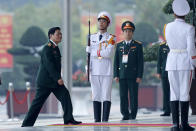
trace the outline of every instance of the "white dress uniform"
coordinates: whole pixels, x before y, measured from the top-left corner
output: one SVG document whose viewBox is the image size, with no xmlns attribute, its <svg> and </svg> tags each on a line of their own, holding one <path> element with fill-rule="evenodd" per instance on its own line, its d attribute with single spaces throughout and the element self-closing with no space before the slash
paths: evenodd
<svg viewBox="0 0 196 131">
<path fill-rule="evenodd" d="M 194 57 L 196 56 L 195 43 L 195 29 L 192 25 L 188 24 L 182 19 L 175 19 L 175 21 L 168 24 L 167 25 L 165 30 L 166 40 L 170 49 L 167 60 L 166 69 L 168 71 L 168 75 L 171 88 L 171 98 L 170 96 L 171 101 L 179 100 L 182 101 L 189 101 L 189 94 L 191 83 L 192 77 L 192 73 L 191 73 L 194 68 L 193 66 L 196 65 L 196 60 Z"/>
<path fill-rule="evenodd" d="M 114 44 L 116 38 L 115 37 L 115 36 L 110 34 L 107 32 L 103 34 L 101 34 L 99 31 L 98 33 L 91 35 L 91 46 L 90 55 L 91 53 L 90 62 L 90 79 L 92 91 L 92 97 L 93 101 L 97 101 L 101 102 L 106 101 L 111 101 L 111 91 L 112 87 L 113 71 L 113 64 L 112 60 L 114 53 L 114 49 L 115 49 L 114 45 L 110 42 L 108 42 L 112 40 Z M 99 42 L 99 36 L 102 35 L 102 39 Z M 98 50 L 100 50 L 100 58 L 98 55 Z"/>
<path fill-rule="evenodd" d="M 168 71 L 168 76 L 170 84 L 171 95 L 170 100 L 173 101 L 177 100 L 184 101 L 189 101 L 189 93 L 191 84 L 192 76 L 192 70 L 194 69 L 194 65 L 196 65 L 196 61 L 195 56 L 196 56 L 195 41 L 195 29 L 192 25 L 188 24 L 182 19 L 177 18 L 172 22 L 168 24 L 167 25 L 165 29 L 165 34 L 166 40 L 170 49 L 170 51 L 168 55 L 166 66 L 166 70 Z M 181 16 L 188 14 L 188 13 L 190 9 L 186 3 L 184 4 L 180 4 L 184 7 L 187 6 L 187 8 L 182 8 L 179 6 L 177 6 L 178 2 L 184 2 L 182 1 L 175 1 L 174 5 L 173 3 L 173 8 L 174 12 L 175 12 Z"/>
<path fill-rule="evenodd" d="M 86 51 L 86 52 L 90 53 L 90 80 L 92 91 L 92 98 L 93 102 L 94 116 L 95 122 L 107 122 L 109 118 L 110 111 L 111 105 L 111 92 L 112 88 L 113 70 L 112 60 L 114 52 L 114 48 L 116 40 L 115 36 L 108 33 L 109 32 L 102 33 L 102 34 L 99 32 L 90 36 L 90 46 L 87 46 Z M 108 26 L 111 25 L 112 19 L 109 13 L 105 11 L 103 11 L 99 13 L 97 18 L 98 22 L 102 23 L 107 21 L 107 26 L 103 30 L 107 31 Z M 102 115 L 102 121 L 101 118 L 101 113 Z M 104 20 L 106 21 L 100 21 L 102 20 L 100 19 Z M 102 107 L 103 104 L 103 109 Z"/>
<path fill-rule="evenodd" d="M 184 131 L 192 131 L 195 129 L 188 124 L 189 98 L 189 94 L 192 78 L 192 72 L 193 68 L 196 64 L 196 60 L 195 37 L 195 28 L 191 25 L 187 24 L 184 20 L 185 16 L 189 13 L 190 9 L 190 7 L 187 1 L 188 0 L 174 0 L 172 4 L 172 8 L 175 15 L 176 15 L 176 19 L 172 22 L 168 24 L 167 25 L 165 29 L 165 35 L 167 43 L 170 49 L 170 51 L 167 58 L 166 69 L 168 72 L 168 77 L 170 84 L 170 99 L 173 125 L 171 129 L 173 131 L 183 130 Z M 179 116 L 181 117 L 181 122 L 179 125 Z M 179 109 L 179 102 L 180 104 L 180 112 Z M 181 111 L 181 115 L 178 114 L 180 114 Z"/>
</svg>

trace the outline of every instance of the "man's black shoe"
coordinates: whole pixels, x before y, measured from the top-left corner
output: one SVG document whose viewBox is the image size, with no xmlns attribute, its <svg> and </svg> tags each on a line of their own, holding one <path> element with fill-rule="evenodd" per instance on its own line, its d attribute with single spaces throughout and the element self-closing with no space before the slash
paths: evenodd
<svg viewBox="0 0 196 131">
<path fill-rule="evenodd" d="M 170 113 L 164 113 L 159 116 L 170 116 Z"/>
<path fill-rule="evenodd" d="M 32 125 L 21 125 L 21 127 L 32 127 Z"/>
<path fill-rule="evenodd" d="M 188 124 L 185 125 L 181 125 L 180 127 L 181 131 L 194 131 L 196 129 L 192 127 Z"/>
<path fill-rule="evenodd" d="M 69 124 L 76 125 L 83 123 L 81 121 L 77 121 L 73 119 L 74 120 L 70 120 L 64 123 L 65 125 Z"/>
</svg>

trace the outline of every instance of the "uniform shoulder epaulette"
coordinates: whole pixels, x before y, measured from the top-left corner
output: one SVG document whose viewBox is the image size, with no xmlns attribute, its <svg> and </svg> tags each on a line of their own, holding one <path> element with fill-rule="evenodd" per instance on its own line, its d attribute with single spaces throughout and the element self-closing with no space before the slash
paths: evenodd
<svg viewBox="0 0 196 131">
<path fill-rule="evenodd" d="M 109 35 L 113 35 L 111 36 L 116 37 L 115 35 L 111 34 Z"/>
<path fill-rule="evenodd" d="M 116 45 L 122 43 L 123 41 L 124 40 L 121 41 L 116 43 Z"/>
<path fill-rule="evenodd" d="M 49 42 L 48 45 L 50 47 L 53 45 Z"/>
<path fill-rule="evenodd" d="M 134 41 L 138 44 L 142 44 L 142 42 L 135 40 Z"/>
<path fill-rule="evenodd" d="M 165 40 L 164 42 L 161 42 L 160 45 L 162 45 L 166 44 Z"/>
</svg>

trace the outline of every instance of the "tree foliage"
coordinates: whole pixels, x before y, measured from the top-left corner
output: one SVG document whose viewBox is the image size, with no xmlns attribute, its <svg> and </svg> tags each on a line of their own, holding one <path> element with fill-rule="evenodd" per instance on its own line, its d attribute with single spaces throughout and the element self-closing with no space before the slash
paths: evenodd
<svg viewBox="0 0 196 131">
<path fill-rule="evenodd" d="M 40 46 L 47 41 L 47 38 L 45 34 L 39 27 L 35 26 L 32 26 L 28 28 L 26 32 L 24 32 L 24 34 L 20 40 L 20 44 L 24 46 L 33 47 Z"/>
<path fill-rule="evenodd" d="M 162 32 L 164 25 L 165 24 L 172 20 L 172 17 L 167 15 L 161 10 L 167 1 L 159 0 L 144 0 L 146 1 L 140 0 L 135 0 L 136 4 L 136 6 L 134 10 L 135 14 L 135 18 L 137 23 L 142 22 L 148 23 L 149 24 L 154 27 L 158 35 L 162 35 Z"/>
<path fill-rule="evenodd" d="M 9 50 L 9 54 L 10 53 L 13 55 L 16 62 L 16 64 L 20 64 L 23 65 L 24 68 L 23 69 L 24 72 L 27 76 L 23 79 L 26 81 L 32 82 L 31 83 L 34 88 L 35 84 L 35 80 L 39 65 L 40 61 L 40 56 L 39 58 L 38 52 L 36 48 L 46 43 L 47 42 L 47 38 L 46 36 L 40 28 L 36 26 L 31 26 L 33 27 L 29 27 L 24 33 L 20 40 L 20 44 L 23 45 L 19 47 L 21 48 L 13 48 Z"/>
<path fill-rule="evenodd" d="M 144 60 L 145 62 L 149 62 L 156 61 L 158 57 L 158 55 L 159 43 L 155 43 L 157 44 L 152 44 L 154 45 L 150 46 L 145 47 L 143 51 L 144 51 Z"/>
<path fill-rule="evenodd" d="M 134 39 L 141 41 L 144 43 L 144 46 L 147 44 L 158 41 L 158 35 L 154 28 L 154 27 L 147 23 L 140 23 L 136 24 L 136 29 L 134 33 Z"/>
</svg>

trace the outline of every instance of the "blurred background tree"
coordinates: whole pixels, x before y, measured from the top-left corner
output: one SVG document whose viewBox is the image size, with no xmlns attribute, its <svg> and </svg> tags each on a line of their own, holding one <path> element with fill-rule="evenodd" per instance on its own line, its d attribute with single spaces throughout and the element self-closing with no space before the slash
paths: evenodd
<svg viewBox="0 0 196 131">
<path fill-rule="evenodd" d="M 36 26 L 31 26 L 26 30 L 20 40 L 21 47 L 16 47 L 9 50 L 9 53 L 13 55 L 16 63 L 22 65 L 23 69 L 23 71 L 25 74 L 24 80 L 30 82 L 32 87 L 35 87 L 35 82 L 39 65 L 40 65 L 40 55 L 39 51 L 42 45 L 46 43 L 47 42 L 47 38 L 43 31 L 38 27 Z"/>
<path fill-rule="evenodd" d="M 147 44 L 152 43 L 158 41 L 158 34 L 153 26 L 147 23 L 140 23 L 136 24 L 136 29 L 134 33 L 134 39 L 139 40 L 142 42 L 144 47 L 148 46 L 147 45 Z M 149 53 L 151 53 L 150 51 Z"/>
</svg>

